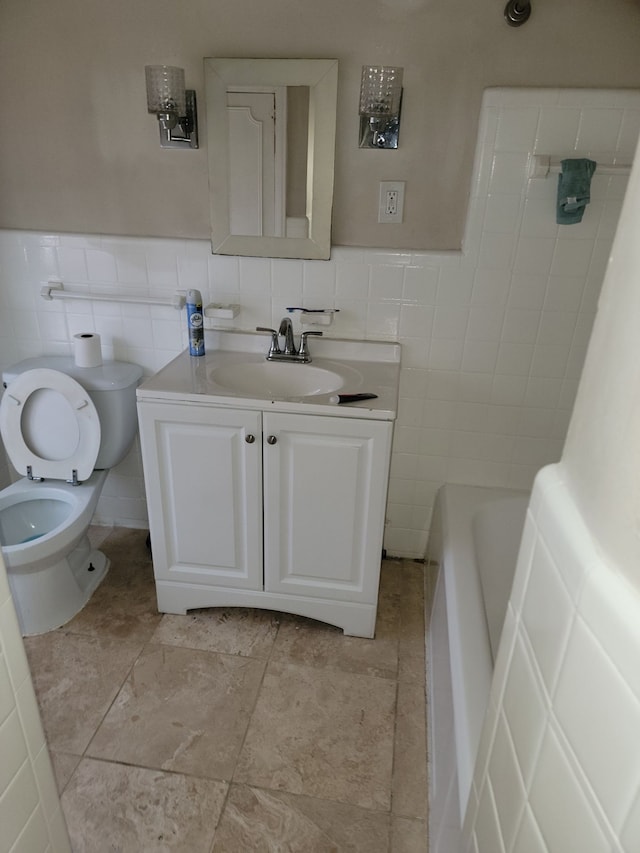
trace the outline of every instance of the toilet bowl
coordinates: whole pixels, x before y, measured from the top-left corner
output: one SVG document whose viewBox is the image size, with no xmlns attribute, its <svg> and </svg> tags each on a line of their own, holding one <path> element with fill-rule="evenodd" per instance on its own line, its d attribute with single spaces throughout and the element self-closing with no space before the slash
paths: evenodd
<svg viewBox="0 0 640 853">
<path fill-rule="evenodd" d="M 109 362 L 97 368 L 78 368 L 70 357 L 56 357 L 23 361 L 2 373 L 6 390 L 0 403 L 0 429 L 5 449 L 16 471 L 27 475 L 0 492 L 0 541 L 11 591 L 23 636 L 43 633 L 63 625 L 81 610 L 106 574 L 110 562 L 102 552 L 91 547 L 87 533 L 109 469 L 123 459 L 130 447 L 136 433 L 135 389 L 142 375 L 141 367 L 124 362 Z"/>
<path fill-rule="evenodd" d="M 87 534 L 108 470 L 92 473 L 88 481 L 77 487 L 65 483 L 49 484 L 34 482 L 24 478 L 0 492 L 0 539 L 10 587 L 23 635 L 42 633 L 61 626 L 71 619 L 86 603 L 104 577 L 108 568 L 108 559 L 99 551 L 91 548 Z"/>
</svg>

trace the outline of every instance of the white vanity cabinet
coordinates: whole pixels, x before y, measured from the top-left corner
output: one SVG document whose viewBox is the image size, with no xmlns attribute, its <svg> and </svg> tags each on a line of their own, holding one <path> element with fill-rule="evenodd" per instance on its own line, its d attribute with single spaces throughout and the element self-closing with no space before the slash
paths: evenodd
<svg viewBox="0 0 640 853">
<path fill-rule="evenodd" d="M 266 608 L 304 615 L 342 627 L 347 634 L 370 637 L 374 634 L 392 432 L 391 421 L 223 407 L 198 403 L 139 399 L 138 411 L 159 611 L 179 614 L 198 607 L 235 605 Z"/>
</svg>

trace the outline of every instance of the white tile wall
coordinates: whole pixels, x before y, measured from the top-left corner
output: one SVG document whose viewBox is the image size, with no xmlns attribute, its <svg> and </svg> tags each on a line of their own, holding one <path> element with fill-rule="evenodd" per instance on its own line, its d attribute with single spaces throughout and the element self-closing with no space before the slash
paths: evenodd
<svg viewBox="0 0 640 853">
<path fill-rule="evenodd" d="M 81 330 L 100 333 L 106 355 L 138 362 L 152 373 L 185 347 L 184 317 L 170 308 L 73 302 L 46 302 L 39 297 L 41 284 L 54 277 L 71 288 L 169 296 L 177 289 L 200 288 L 206 301 L 241 303 L 237 325 L 244 328 L 277 323 L 289 304 L 341 309 L 328 333 L 341 337 L 397 339 L 404 345 L 399 414 L 393 453 L 385 545 L 390 554 L 420 558 L 424 553 L 434 496 L 443 481 L 529 488 L 539 467 L 559 458 L 626 182 L 624 177 L 594 174 L 591 201 L 581 225 L 555 225 L 556 178 L 528 180 L 527 168 L 531 153 L 591 157 L 605 161 L 631 162 L 640 126 L 640 93 L 633 91 L 496 89 L 485 92 L 463 252 L 436 253 L 334 248 L 330 262 L 212 256 L 207 242 L 2 231 L 0 235 L 0 366 L 33 354 L 70 352 L 70 337 Z M 111 474 L 95 520 L 144 527 L 146 511 L 138 448 Z"/>
<path fill-rule="evenodd" d="M 0 556 L 0 756 L 0 853 L 72 853 L 62 813 L 22 641 L 1 555 Z"/>
<path fill-rule="evenodd" d="M 640 848 L 640 752 L 636 747 L 640 718 L 640 596 L 593 545 L 562 476 L 562 464 L 546 467 L 536 479 L 509 609 L 509 629 L 503 637 L 498 657 L 507 664 L 496 669 L 465 826 L 465 850 L 483 853 L 563 853 L 573 851 L 637 853 Z"/>
</svg>

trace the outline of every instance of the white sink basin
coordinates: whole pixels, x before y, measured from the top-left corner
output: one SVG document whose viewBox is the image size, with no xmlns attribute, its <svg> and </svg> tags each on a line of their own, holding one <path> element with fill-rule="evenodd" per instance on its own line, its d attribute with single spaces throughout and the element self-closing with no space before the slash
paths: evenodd
<svg viewBox="0 0 640 853">
<path fill-rule="evenodd" d="M 340 340 L 325 337 L 314 340 L 313 360 L 309 365 L 265 360 L 267 343 L 263 335 L 237 330 L 207 330 L 205 356 L 192 358 L 187 349 L 137 388 L 137 400 L 184 402 L 228 407 L 235 406 L 247 410 L 313 414 L 344 418 L 365 418 L 375 420 L 392 420 L 396 418 L 400 364 L 400 345 L 389 342 Z M 338 406 L 331 399 L 333 394 L 373 393 L 377 396 L 362 404 Z"/>
<path fill-rule="evenodd" d="M 329 394 L 343 387 L 344 379 L 340 374 L 332 370 L 310 364 L 301 364 L 263 361 L 257 362 L 231 364 L 214 368 L 210 376 L 211 380 L 221 387 L 230 389 L 240 393 L 254 395 L 258 397 L 272 397 L 281 398 L 304 397 Z"/>
</svg>

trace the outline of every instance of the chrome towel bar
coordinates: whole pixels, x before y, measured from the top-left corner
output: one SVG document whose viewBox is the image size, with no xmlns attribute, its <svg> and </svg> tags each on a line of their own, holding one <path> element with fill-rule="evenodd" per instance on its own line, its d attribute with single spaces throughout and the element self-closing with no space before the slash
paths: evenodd
<svg viewBox="0 0 640 853">
<path fill-rule="evenodd" d="M 42 285 L 40 293 L 42 298 L 48 300 L 90 300 L 110 302 L 145 304 L 149 305 L 166 306 L 179 310 L 183 308 L 186 302 L 185 293 L 177 292 L 170 298 L 155 297 L 143 295 L 121 295 L 114 293 L 110 293 L 91 291 L 79 291 L 67 290 L 61 282 L 50 282 L 46 285 Z"/>
</svg>

